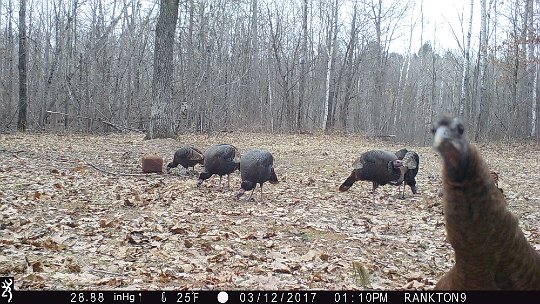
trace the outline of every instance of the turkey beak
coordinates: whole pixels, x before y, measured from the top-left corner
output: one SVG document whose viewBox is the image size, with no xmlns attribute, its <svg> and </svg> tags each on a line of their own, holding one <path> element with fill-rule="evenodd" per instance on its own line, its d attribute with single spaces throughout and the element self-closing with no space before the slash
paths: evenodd
<svg viewBox="0 0 540 304">
<path fill-rule="evenodd" d="M 444 126 L 439 126 L 436 130 L 434 134 L 434 138 L 433 147 L 440 152 L 442 144 L 452 138 L 451 133 L 448 127 Z"/>
</svg>

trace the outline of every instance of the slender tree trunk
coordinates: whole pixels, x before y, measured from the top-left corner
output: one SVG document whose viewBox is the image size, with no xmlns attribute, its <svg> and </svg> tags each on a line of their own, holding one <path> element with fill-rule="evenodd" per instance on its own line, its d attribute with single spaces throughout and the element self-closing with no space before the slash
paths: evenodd
<svg viewBox="0 0 540 304">
<path fill-rule="evenodd" d="M 335 45 L 337 41 L 337 26 L 338 22 L 337 18 L 338 6 L 338 2 L 337 0 L 333 3 L 332 12 L 332 16 L 330 20 L 329 27 L 329 46 L 327 50 L 328 54 L 328 58 L 326 74 L 326 84 L 325 95 L 324 110 L 322 128 L 323 130 L 327 130 L 331 125 L 332 118 L 331 117 L 332 113 L 333 99 L 334 92 L 332 91 L 333 87 L 332 80 L 334 66 L 335 54 Z"/>
<path fill-rule="evenodd" d="M 251 22 L 251 36 L 250 40 L 251 44 L 250 54 L 251 58 L 250 63 L 250 70 L 249 72 L 251 76 L 249 81 L 251 82 L 251 88 L 248 93 L 249 93 L 249 97 L 252 101 L 252 105 L 250 111 L 255 111 L 258 105 L 262 102 L 261 95 L 259 76 L 261 71 L 260 72 L 259 59 L 259 51 L 258 28 L 259 23 L 258 10 L 258 0 L 252 0 L 252 4 L 251 11 L 252 9 Z"/>
<path fill-rule="evenodd" d="M 350 101 L 352 100 L 353 80 L 355 73 L 355 65 L 353 62 L 353 55 L 355 51 L 356 47 L 357 35 L 356 23 L 357 17 L 357 1 L 355 1 L 353 11 L 353 18 L 351 23 L 350 38 L 347 49 L 346 54 L 345 67 L 347 71 L 347 75 L 344 100 L 340 110 L 340 119 L 344 131 L 348 130 L 347 129 L 347 124 Z"/>
<path fill-rule="evenodd" d="M 420 73 L 417 86 L 416 87 L 416 91 L 415 100 L 411 108 L 413 112 L 417 112 L 421 113 L 420 117 L 425 118 L 423 114 L 425 110 L 425 98 L 426 82 L 427 73 Z M 421 23 L 420 38 L 420 42 L 421 48 L 419 54 L 419 65 L 422 70 L 428 71 L 427 57 L 428 53 L 424 47 L 429 45 L 428 44 L 424 44 L 423 40 L 424 28 L 424 12 L 423 1 L 421 1 L 421 13 L 420 17 Z M 415 122 L 412 123 L 413 129 L 411 133 L 409 128 L 409 134 L 407 134 L 408 138 L 411 138 L 416 141 L 419 135 L 425 136 L 425 132 L 416 132 L 418 124 Z M 415 115 L 411 113 L 414 118 Z"/>
<path fill-rule="evenodd" d="M 7 98 L 8 110 L 8 116 L 11 116 L 11 109 L 15 107 L 13 103 L 15 102 L 15 97 L 14 83 L 15 73 L 14 68 L 15 64 L 14 62 L 15 58 L 14 47 L 12 47 L 14 44 L 14 37 L 15 35 L 13 27 L 14 18 L 13 14 L 14 10 L 14 5 L 12 0 L 8 0 L 8 21 L 7 45 L 10 47 L 7 53 L 8 59 L 8 71 L 9 71 L 7 83 L 7 90 L 8 94 Z"/>
<path fill-rule="evenodd" d="M 146 136 L 147 139 L 171 137 L 174 135 L 173 94 L 173 50 L 175 38 L 175 31 L 178 14 L 179 0 L 160 0 L 160 11 L 156 26 L 154 56 L 154 68 L 152 82 L 151 116 L 149 125 Z"/>
<path fill-rule="evenodd" d="M 267 85 L 268 106 L 268 110 L 271 130 L 272 134 L 275 130 L 274 121 L 274 112 L 273 105 L 274 99 L 273 101 L 274 95 L 273 97 L 272 83 L 271 79 L 273 78 L 272 75 L 270 68 L 270 64 L 268 64 L 267 67 L 267 80 L 268 78 Z M 271 52 L 269 49 L 269 53 L 267 59 L 268 62 L 271 62 L 272 58 Z"/>
<path fill-rule="evenodd" d="M 469 53 L 472 28 L 473 12 L 474 0 L 471 0 L 470 5 L 470 16 L 467 34 L 466 39 L 465 48 L 463 49 L 464 59 L 462 74 L 460 99 L 459 106 L 459 116 L 462 117 L 464 116 L 465 106 L 466 99 L 468 94 L 469 78 L 469 68 L 470 58 Z"/>
<path fill-rule="evenodd" d="M 17 126 L 18 130 L 23 132 L 26 131 L 27 125 L 27 108 L 28 104 L 27 95 L 27 63 L 26 30 L 26 0 L 20 0 L 19 19 L 19 91 L 18 114 L 18 119 Z"/>
<path fill-rule="evenodd" d="M 296 130 L 302 130 L 303 126 L 303 107 L 305 96 L 306 79 L 308 58 L 307 48 L 308 34 L 307 27 L 308 5 L 308 0 L 304 0 L 303 3 L 302 26 L 302 38 L 300 66 L 301 68 L 300 72 L 298 105 L 296 121 Z"/>
<path fill-rule="evenodd" d="M 394 122 L 393 123 L 396 127 L 396 118 L 399 123 L 401 123 L 402 119 L 403 108 L 404 102 L 404 91 L 408 81 L 411 62 L 412 36 L 413 38 L 413 26 L 411 25 L 410 33 L 409 38 L 409 44 L 407 53 L 405 61 L 403 64 L 404 66 L 406 62 L 406 70 L 404 79 L 402 82 L 401 72 L 400 75 L 398 90 L 398 99 L 399 101 L 398 112 L 394 118 Z M 403 71 L 403 65 L 401 69 Z"/>
<path fill-rule="evenodd" d="M 508 112 L 512 127 L 510 136 L 516 136 L 518 133 L 517 129 L 521 129 L 521 126 L 517 126 L 522 124 L 518 120 L 517 110 L 519 109 L 518 102 L 518 87 L 520 64 L 520 42 L 518 23 L 519 10 L 518 8 L 522 0 L 516 0 L 515 3 L 513 21 L 513 27 L 514 41 L 512 41 L 513 51 L 513 66 L 512 75 L 511 92 L 510 103 L 507 103 L 509 107 L 509 111 Z"/>
<path fill-rule="evenodd" d="M 528 19 L 528 26 L 527 24 L 528 35 L 527 39 L 528 45 L 528 59 L 529 64 L 528 83 L 529 94 L 531 99 L 531 109 L 530 132 L 529 136 L 534 137 L 536 134 L 536 123 L 537 93 L 536 93 L 538 74 L 538 63 L 535 59 L 535 48 L 536 44 L 534 42 L 535 34 L 533 13 L 534 11 L 534 4 L 533 0 L 527 0 L 527 7 L 526 7 Z"/>
<path fill-rule="evenodd" d="M 478 98 L 477 107 L 475 141 L 479 141 L 480 133 L 483 128 L 483 115 L 486 115 L 485 111 L 486 109 L 486 92 L 487 94 L 486 85 L 487 57 L 487 23 L 486 4 L 487 0 L 480 0 L 481 8 L 481 17 L 480 40 L 480 53 L 479 51 L 480 58 L 479 62 L 480 82 L 480 92 Z"/>
<path fill-rule="evenodd" d="M 374 84 L 374 96 L 371 102 L 372 107 L 371 116 L 372 130 L 374 135 L 380 135 L 381 131 L 381 111 L 383 99 L 383 75 L 384 71 L 383 54 L 384 49 L 382 43 L 382 23 L 383 19 L 382 12 L 382 0 L 378 0 L 376 5 L 372 5 L 371 9 L 373 13 L 376 37 L 376 46 L 377 48 L 375 61 Z"/>
</svg>

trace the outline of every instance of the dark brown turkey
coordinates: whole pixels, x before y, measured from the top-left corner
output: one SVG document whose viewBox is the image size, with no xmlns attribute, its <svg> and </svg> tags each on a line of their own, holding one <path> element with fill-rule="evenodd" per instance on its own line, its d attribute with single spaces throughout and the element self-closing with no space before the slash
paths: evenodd
<svg viewBox="0 0 540 304">
<path fill-rule="evenodd" d="M 255 190 L 257 183 L 260 184 L 261 200 L 263 196 L 263 184 L 268 181 L 273 184 L 278 183 L 277 177 L 274 171 L 273 162 L 273 157 L 271 153 L 265 150 L 254 149 L 247 152 L 241 157 L 240 164 L 241 180 L 242 178 L 241 188 L 237 194 L 237 198 L 240 198 L 246 191 L 253 190 L 248 199 L 250 201 Z"/>
<path fill-rule="evenodd" d="M 173 158 L 173 161 L 167 165 L 167 171 L 170 171 L 170 169 L 175 168 L 179 165 L 187 169 L 191 166 L 194 170 L 194 166 L 198 164 L 203 165 L 204 163 L 204 157 L 202 152 L 196 148 L 191 146 L 183 146 L 176 151 Z"/>
<path fill-rule="evenodd" d="M 486 163 L 475 146 L 471 145 L 464 135 L 465 128 L 459 119 L 445 115 L 433 129 L 434 139 L 433 146 L 443 158 L 444 214 L 446 225 L 447 239 L 455 251 L 455 264 L 436 284 L 435 289 L 444 290 L 540 290 L 540 253 L 529 244 L 518 224 L 518 219 L 508 210 L 505 198 L 494 182 Z"/>
<path fill-rule="evenodd" d="M 340 191 L 347 191 L 352 186 L 354 182 L 362 180 L 365 181 L 372 181 L 373 185 L 372 192 L 372 202 L 375 203 L 375 191 L 379 185 L 384 185 L 388 183 L 398 181 L 401 176 L 401 168 L 403 164 L 403 161 L 398 159 L 394 153 L 380 150 L 372 150 L 364 153 L 353 163 L 353 169 L 350 175 L 346 180 L 339 188 Z"/>
<path fill-rule="evenodd" d="M 197 183 L 197 187 L 200 187 L 203 181 L 215 174 L 219 175 L 220 179 L 219 185 L 221 186 L 222 178 L 223 175 L 227 175 L 228 181 L 227 185 L 230 189 L 230 174 L 239 169 L 239 153 L 236 147 L 228 144 L 218 144 L 212 146 L 205 151 L 203 155 L 204 157 L 204 170 L 199 175 Z"/>
</svg>

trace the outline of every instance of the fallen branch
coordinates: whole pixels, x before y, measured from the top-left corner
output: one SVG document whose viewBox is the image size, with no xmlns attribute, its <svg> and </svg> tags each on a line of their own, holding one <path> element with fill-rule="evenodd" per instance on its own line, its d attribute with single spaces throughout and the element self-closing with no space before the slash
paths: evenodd
<svg viewBox="0 0 540 304">
<path fill-rule="evenodd" d="M 121 126 L 111 122 L 104 120 L 100 118 L 95 119 L 102 123 L 110 126 L 121 132 L 130 131 L 145 133 L 145 130 L 142 130 L 129 127 L 125 126 Z M 71 114 L 59 112 L 51 111 L 46 111 L 46 113 L 58 115 L 67 116 L 84 119 L 93 120 L 92 118 L 85 116 Z"/>
<path fill-rule="evenodd" d="M 125 176 L 147 176 L 156 175 L 156 173 L 124 173 L 114 172 L 108 171 L 98 167 L 95 165 L 86 161 L 83 161 L 85 164 L 93 168 L 98 171 L 108 174 L 114 175 Z"/>
<path fill-rule="evenodd" d="M 13 151 L 6 149 L 0 149 L 0 152 L 4 153 L 3 152 L 15 154 L 26 152 L 27 151 L 21 150 Z"/>
</svg>

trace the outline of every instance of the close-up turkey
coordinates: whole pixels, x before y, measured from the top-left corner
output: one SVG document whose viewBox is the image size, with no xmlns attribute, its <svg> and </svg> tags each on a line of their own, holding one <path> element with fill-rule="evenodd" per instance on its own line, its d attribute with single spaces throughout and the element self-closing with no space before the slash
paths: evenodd
<svg viewBox="0 0 540 304">
<path fill-rule="evenodd" d="M 239 198 L 247 191 L 253 190 L 247 200 L 251 200 L 257 184 L 260 184 L 261 201 L 263 197 L 263 184 L 268 181 L 273 184 L 278 183 L 278 179 L 275 173 L 273 164 L 274 160 L 272 154 L 266 150 L 256 149 L 247 151 L 240 159 L 241 184 L 241 188 L 237 194 L 237 198 Z"/>
<path fill-rule="evenodd" d="M 444 116 L 432 130 L 434 137 L 433 146 L 439 153 L 443 159 L 444 215 L 446 226 L 447 240 L 453 246 L 455 257 L 455 264 L 438 282 L 435 288 L 443 290 L 540 290 L 540 255 L 526 239 L 517 219 L 508 209 L 505 198 L 494 182 L 486 163 L 476 147 L 470 144 L 464 134 L 466 129 L 460 119 Z"/>
<path fill-rule="evenodd" d="M 401 168 L 403 164 L 403 161 L 398 159 L 394 153 L 380 150 L 371 150 L 362 154 L 353 164 L 353 169 L 350 175 L 339 188 L 339 191 L 346 191 L 357 181 L 372 181 L 372 202 L 375 203 L 375 190 L 380 186 L 386 185 L 391 182 L 397 182 L 401 177 L 402 173 Z"/>
<path fill-rule="evenodd" d="M 227 174 L 227 185 L 230 189 L 230 174 L 239 169 L 240 159 L 240 155 L 236 147 L 229 144 L 218 144 L 212 146 L 205 151 L 203 155 L 204 157 L 204 170 L 199 175 L 197 183 L 197 187 L 201 186 L 204 180 L 208 179 L 214 174 L 218 175 L 220 179 L 219 182 L 221 188 L 222 177 Z"/>
<path fill-rule="evenodd" d="M 184 169 L 188 169 L 190 167 L 194 168 L 197 164 L 204 165 L 204 157 L 202 152 L 198 149 L 192 146 L 183 146 L 176 151 L 173 158 L 173 161 L 167 165 L 167 171 L 169 172 L 172 168 L 176 168 L 180 164 Z"/>
</svg>

